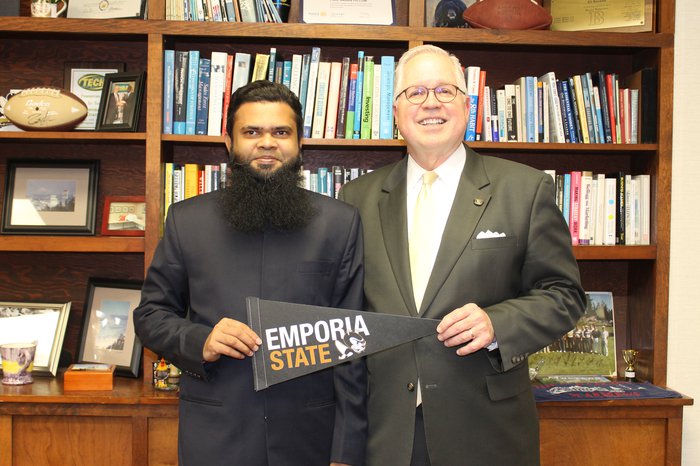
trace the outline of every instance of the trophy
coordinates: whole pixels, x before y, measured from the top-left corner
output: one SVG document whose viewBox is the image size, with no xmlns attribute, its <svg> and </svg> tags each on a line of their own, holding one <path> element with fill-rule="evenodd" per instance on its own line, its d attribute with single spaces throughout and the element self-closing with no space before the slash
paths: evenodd
<svg viewBox="0 0 700 466">
<path fill-rule="evenodd" d="M 625 349 L 623 352 L 623 358 L 627 365 L 625 369 L 625 380 L 630 382 L 634 382 L 636 380 L 636 376 L 634 364 L 636 363 L 639 353 L 637 350 L 629 349 Z"/>
</svg>

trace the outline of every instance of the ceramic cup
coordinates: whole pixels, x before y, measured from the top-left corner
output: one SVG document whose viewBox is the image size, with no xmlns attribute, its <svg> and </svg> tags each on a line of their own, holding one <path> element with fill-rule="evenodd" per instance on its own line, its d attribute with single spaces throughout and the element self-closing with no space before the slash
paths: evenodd
<svg viewBox="0 0 700 466">
<path fill-rule="evenodd" d="M 67 1 L 61 0 L 58 2 L 53 2 L 50 0 L 32 0 L 31 5 L 31 16 L 36 17 L 57 17 L 64 13 L 67 7 Z"/>
<path fill-rule="evenodd" d="M 2 365 L 3 373 L 2 384 L 15 385 L 31 384 L 33 381 L 32 373 L 36 347 L 36 342 L 29 342 L 27 343 L 13 343 L 0 345 L 0 355 L 2 359 Z"/>
</svg>

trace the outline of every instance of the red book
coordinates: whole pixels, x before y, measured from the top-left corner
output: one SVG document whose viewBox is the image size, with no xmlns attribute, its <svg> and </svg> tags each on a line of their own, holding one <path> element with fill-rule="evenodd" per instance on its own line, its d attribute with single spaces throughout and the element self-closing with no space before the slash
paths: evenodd
<svg viewBox="0 0 700 466">
<path fill-rule="evenodd" d="M 484 99 L 484 92 L 486 76 L 486 70 L 480 70 L 479 77 L 478 100 L 477 114 L 476 121 L 476 132 L 475 136 L 476 140 L 483 140 L 482 134 L 483 126 Z"/>
<path fill-rule="evenodd" d="M 580 219 L 581 191 L 581 181 L 582 171 L 573 171 L 569 174 L 571 175 L 570 196 L 569 225 L 572 241 L 572 245 L 579 245 Z"/>
<path fill-rule="evenodd" d="M 226 134 L 227 116 L 231 95 L 232 78 L 233 70 L 233 66 L 234 54 L 229 54 L 227 57 L 227 61 L 225 77 L 224 88 L 224 96 L 222 112 L 222 125 L 221 134 L 225 136 Z"/>
<path fill-rule="evenodd" d="M 607 94 L 607 103 L 609 116 L 610 120 L 611 134 L 612 143 L 617 143 L 617 133 L 616 129 L 617 125 L 617 115 L 615 110 L 615 106 L 614 102 L 616 93 L 614 91 L 613 79 L 612 74 L 607 74 L 605 77 L 605 82 Z"/>
</svg>

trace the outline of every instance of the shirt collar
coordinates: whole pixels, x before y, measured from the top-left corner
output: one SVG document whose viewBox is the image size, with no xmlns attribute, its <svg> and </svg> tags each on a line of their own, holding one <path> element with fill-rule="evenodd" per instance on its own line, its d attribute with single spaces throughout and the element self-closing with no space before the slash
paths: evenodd
<svg viewBox="0 0 700 466">
<path fill-rule="evenodd" d="M 465 146 L 461 143 L 456 150 L 441 164 L 433 171 L 438 174 L 438 179 L 455 189 L 459 182 L 466 160 L 467 155 Z M 409 189 L 419 183 L 423 174 L 426 170 L 421 167 L 409 154 L 407 166 L 407 186 Z"/>
</svg>

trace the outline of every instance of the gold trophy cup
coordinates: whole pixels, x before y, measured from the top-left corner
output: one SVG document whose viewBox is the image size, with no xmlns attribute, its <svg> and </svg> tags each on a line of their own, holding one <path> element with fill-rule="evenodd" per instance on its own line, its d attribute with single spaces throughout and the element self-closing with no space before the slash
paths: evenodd
<svg viewBox="0 0 700 466">
<path fill-rule="evenodd" d="M 639 353 L 637 350 L 629 349 L 625 349 L 623 352 L 623 358 L 626 363 L 625 374 L 625 379 L 628 381 L 635 381 L 636 379 L 635 367 L 634 366 L 637 360 Z"/>
</svg>

